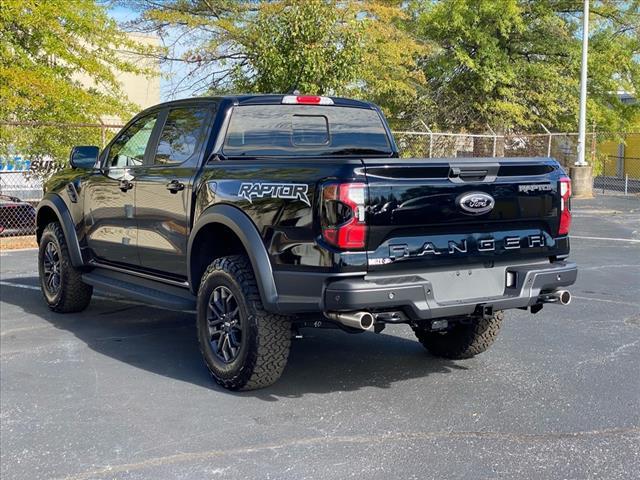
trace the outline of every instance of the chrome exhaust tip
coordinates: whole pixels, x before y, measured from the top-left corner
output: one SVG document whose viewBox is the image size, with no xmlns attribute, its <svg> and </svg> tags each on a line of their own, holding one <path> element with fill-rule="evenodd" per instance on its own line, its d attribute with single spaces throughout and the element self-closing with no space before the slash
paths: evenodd
<svg viewBox="0 0 640 480">
<path fill-rule="evenodd" d="M 342 325 L 363 330 L 372 330 L 374 326 L 374 318 L 372 314 L 368 312 L 337 313 L 330 313 L 325 314 L 329 319 L 334 320 L 342 324 Z"/>
<path fill-rule="evenodd" d="M 569 305 L 571 301 L 572 297 L 571 293 L 567 290 L 558 290 L 553 292 L 541 295 L 539 298 L 539 303 L 557 303 L 561 305 Z"/>
<path fill-rule="evenodd" d="M 570 304 L 572 297 L 571 293 L 567 290 L 561 290 L 557 292 L 556 292 L 558 297 L 559 303 L 563 305 L 567 305 Z"/>
</svg>

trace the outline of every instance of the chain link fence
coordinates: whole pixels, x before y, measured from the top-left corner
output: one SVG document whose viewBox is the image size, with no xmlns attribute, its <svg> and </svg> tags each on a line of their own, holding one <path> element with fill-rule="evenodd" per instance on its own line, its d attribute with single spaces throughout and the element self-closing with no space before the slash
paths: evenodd
<svg viewBox="0 0 640 480">
<path fill-rule="evenodd" d="M 596 194 L 634 197 L 638 198 L 640 194 L 640 157 L 600 156 L 594 164 L 594 190 Z"/>
<path fill-rule="evenodd" d="M 563 166 L 567 167 L 575 161 L 577 149 L 578 133 L 512 134 L 508 135 L 488 134 L 477 134 L 419 131 L 395 131 L 394 136 L 403 157 L 447 158 L 464 157 L 552 157 L 558 160 Z M 596 158 L 596 134 L 592 133 L 587 136 L 587 158 Z"/>
<path fill-rule="evenodd" d="M 42 197 L 43 187 L 41 178 L 34 176 L 28 171 L 0 171 L 0 248 L 22 248 L 34 246 L 35 221 L 37 204 Z"/>
<path fill-rule="evenodd" d="M 63 166 L 73 145 L 80 144 L 105 146 L 111 137 L 117 132 L 121 125 L 103 124 L 66 124 L 43 122 L 21 122 L 1 121 L 0 126 L 0 249 L 30 247 L 35 245 L 35 208 L 42 197 L 44 184 L 51 174 Z M 27 158 L 21 153 L 26 150 L 33 153 Z"/>
</svg>

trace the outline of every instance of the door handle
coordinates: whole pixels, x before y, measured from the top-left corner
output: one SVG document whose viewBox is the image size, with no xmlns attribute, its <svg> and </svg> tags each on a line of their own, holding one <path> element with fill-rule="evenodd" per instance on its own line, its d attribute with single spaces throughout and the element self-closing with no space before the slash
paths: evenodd
<svg viewBox="0 0 640 480">
<path fill-rule="evenodd" d="M 172 180 L 166 187 L 170 192 L 174 194 L 180 191 L 184 190 L 185 186 L 184 184 L 177 180 Z"/>
<path fill-rule="evenodd" d="M 128 181 L 129 180 L 120 180 L 119 183 L 119 189 L 124 192 L 125 192 L 133 188 L 134 184 L 133 183 Z"/>
</svg>

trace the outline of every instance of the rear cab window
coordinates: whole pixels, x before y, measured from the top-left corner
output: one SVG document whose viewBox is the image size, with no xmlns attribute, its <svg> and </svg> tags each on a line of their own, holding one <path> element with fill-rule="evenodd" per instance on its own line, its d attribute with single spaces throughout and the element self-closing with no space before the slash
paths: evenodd
<svg viewBox="0 0 640 480">
<path fill-rule="evenodd" d="M 228 157 L 283 156 L 333 156 L 364 155 L 387 156 L 392 155 L 392 148 L 382 119 L 376 110 L 364 108 L 339 106 L 294 105 L 241 105 L 233 109 L 223 145 L 223 154 Z"/>
</svg>

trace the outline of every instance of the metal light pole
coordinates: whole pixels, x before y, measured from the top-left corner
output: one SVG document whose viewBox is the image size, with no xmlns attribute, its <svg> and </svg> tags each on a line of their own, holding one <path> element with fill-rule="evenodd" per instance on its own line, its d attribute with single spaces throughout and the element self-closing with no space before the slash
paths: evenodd
<svg viewBox="0 0 640 480">
<path fill-rule="evenodd" d="M 579 135 L 577 148 L 578 152 L 577 160 L 575 166 L 588 166 L 585 160 L 586 134 L 586 111 L 587 89 L 587 70 L 588 48 L 589 20 L 589 0 L 584 0 L 583 19 L 582 44 L 581 74 L 580 87 L 580 99 L 579 122 Z"/>
</svg>

